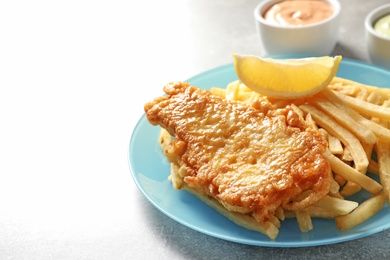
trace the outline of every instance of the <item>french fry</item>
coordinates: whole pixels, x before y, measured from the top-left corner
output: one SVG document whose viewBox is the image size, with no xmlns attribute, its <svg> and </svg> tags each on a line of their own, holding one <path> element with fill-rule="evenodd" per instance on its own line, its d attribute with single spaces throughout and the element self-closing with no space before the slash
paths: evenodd
<svg viewBox="0 0 390 260">
<path fill-rule="evenodd" d="M 248 92 L 239 92 L 238 95 L 237 100 L 245 102 L 247 102 L 247 103 L 252 101 L 253 100 L 253 96 L 252 93 Z"/>
<path fill-rule="evenodd" d="M 312 219 L 313 218 L 319 218 L 330 219 L 334 219 L 340 215 L 332 211 L 316 206 L 310 206 L 305 209 L 307 211 L 308 211 Z M 292 211 L 285 211 L 285 217 L 288 218 L 296 218 L 296 212 Z"/>
<path fill-rule="evenodd" d="M 237 224 L 251 230 L 254 230 L 267 235 L 271 239 L 275 239 L 279 232 L 279 228 L 275 226 L 271 221 L 261 226 L 255 219 L 248 215 L 235 212 L 229 211 L 219 203 L 216 199 L 205 196 L 200 194 L 196 192 L 192 189 L 185 185 L 182 189 L 192 194 L 198 198 L 209 206 L 217 210 L 221 214 Z"/>
<path fill-rule="evenodd" d="M 344 148 L 343 153 L 342 155 L 341 153 L 341 157 L 340 157 L 342 161 L 347 162 L 352 162 L 353 160 L 353 158 L 351 152 L 350 146 L 348 146 Z"/>
<path fill-rule="evenodd" d="M 295 113 L 297 113 L 300 118 L 303 119 L 303 111 L 298 107 L 294 104 L 291 104 L 291 108 L 293 109 Z"/>
<path fill-rule="evenodd" d="M 385 191 L 387 195 L 387 200 L 389 204 L 390 202 L 390 149 L 390 142 L 388 141 L 383 140 L 379 140 L 377 144 L 377 149 L 378 167 L 380 180 L 384 187 L 384 191 Z M 380 122 L 383 127 L 389 128 L 389 122 L 383 120 Z M 386 107 L 390 107 L 390 101 L 388 100 L 387 100 L 383 102 L 382 106 Z"/>
<path fill-rule="evenodd" d="M 374 92 L 371 92 L 368 96 L 366 101 L 373 104 L 377 105 L 381 105 L 384 101 L 383 96 L 377 92 L 376 91 L 372 91 Z"/>
<path fill-rule="evenodd" d="M 382 184 L 387 195 L 387 200 L 390 205 L 390 142 L 380 141 L 377 145 L 378 167 L 379 165 L 379 177 Z"/>
<path fill-rule="evenodd" d="M 299 228 L 300 228 L 301 232 L 307 232 L 313 229 L 312 219 L 308 210 L 301 210 L 296 212 L 296 216 Z"/>
<path fill-rule="evenodd" d="M 333 135 L 338 138 L 347 146 L 354 147 L 350 150 L 354 160 L 357 169 L 359 170 L 367 168 L 368 164 L 369 164 L 368 159 L 364 150 L 359 140 L 349 131 L 343 127 L 325 113 L 318 109 L 313 106 L 307 105 L 301 105 L 300 108 L 306 113 L 310 113 L 314 119 L 317 123 L 319 125 L 327 130 L 327 132 Z"/>
<path fill-rule="evenodd" d="M 354 85 L 343 85 L 343 84 L 339 82 L 335 82 L 334 78 L 331 83 L 330 83 L 328 87 L 332 90 L 339 92 L 337 93 L 342 93 L 342 94 L 354 97 L 356 97 L 357 94 L 360 88 L 358 86 Z"/>
<path fill-rule="evenodd" d="M 372 131 L 352 118 L 345 110 L 339 108 L 327 100 L 317 98 L 312 102 L 323 111 L 329 115 L 337 121 L 341 125 L 347 129 L 353 134 L 362 142 L 370 144 L 376 144 L 376 137 Z"/>
<path fill-rule="evenodd" d="M 348 180 L 354 182 L 359 185 L 364 189 L 373 194 L 379 193 L 382 189 L 382 185 L 377 182 L 373 179 L 351 167 L 346 164 L 339 159 L 328 150 L 325 151 L 324 155 L 330 164 L 333 171 Z"/>
<path fill-rule="evenodd" d="M 270 220 L 269 219 L 270 224 L 271 222 L 275 227 L 280 228 L 281 224 L 279 219 L 275 216 L 272 216 Z"/>
<path fill-rule="evenodd" d="M 275 212 L 275 215 L 278 219 L 283 220 L 285 219 L 285 213 L 282 207 L 278 207 Z"/>
<path fill-rule="evenodd" d="M 384 191 L 368 199 L 361 204 L 352 212 L 346 215 L 342 216 L 336 218 L 336 225 L 339 230 L 345 231 L 350 229 L 364 222 L 373 216 L 377 213 L 383 208 L 386 197 Z"/>
<path fill-rule="evenodd" d="M 312 128 L 318 130 L 318 127 L 316 123 L 312 117 L 310 113 L 308 113 L 305 118 L 305 120 L 309 125 Z"/>
<path fill-rule="evenodd" d="M 332 135 L 328 134 L 328 142 L 329 150 L 330 150 L 332 154 L 343 154 L 344 150 L 341 143 L 340 139 L 337 138 Z"/>
<path fill-rule="evenodd" d="M 390 129 L 388 129 L 373 121 L 366 118 L 355 111 L 348 106 L 332 91 L 328 89 L 325 89 L 323 94 L 327 96 L 325 97 L 329 100 L 340 109 L 346 112 L 349 116 L 362 125 L 369 129 L 380 139 L 390 140 Z"/>
<path fill-rule="evenodd" d="M 239 91 L 240 83 L 237 79 L 237 81 L 234 81 L 228 84 L 226 90 L 226 99 L 229 100 L 237 100 L 238 95 Z"/>
<path fill-rule="evenodd" d="M 345 184 L 340 192 L 340 193 L 343 197 L 347 197 L 351 196 L 356 193 L 360 191 L 361 190 L 361 186 L 351 181 L 347 181 L 347 183 Z"/>
<path fill-rule="evenodd" d="M 237 98 L 234 100 L 241 101 L 247 103 L 248 103 L 252 102 L 255 98 L 260 96 L 259 94 L 253 91 L 245 85 L 241 83 L 239 83 L 238 88 Z"/>
<path fill-rule="evenodd" d="M 226 89 L 218 88 L 216 87 L 212 87 L 210 90 L 212 94 L 213 94 L 220 97 L 225 98 L 226 96 Z"/>
<path fill-rule="evenodd" d="M 329 190 L 329 194 L 333 194 L 332 195 L 339 193 L 340 189 L 340 186 L 338 182 L 333 178 L 331 178 Z"/>
<path fill-rule="evenodd" d="M 372 159 L 370 159 L 369 164 L 367 171 L 373 174 L 379 175 L 379 166 L 377 162 Z"/>
<path fill-rule="evenodd" d="M 168 131 L 162 128 L 160 132 L 159 139 L 159 143 L 163 151 L 165 152 L 166 148 L 167 150 L 171 143 L 171 136 Z"/>
<path fill-rule="evenodd" d="M 372 130 L 377 137 L 379 139 L 383 139 L 389 141 L 390 141 L 390 130 L 386 128 L 385 128 L 374 121 L 373 120 L 369 120 L 360 115 L 356 113 L 358 118 L 360 118 L 356 120 L 361 124 Z"/>
<path fill-rule="evenodd" d="M 338 183 L 340 187 L 345 185 L 347 181 L 345 178 L 340 175 L 336 174 L 334 174 L 334 180 Z"/>
<path fill-rule="evenodd" d="M 381 94 L 385 99 L 389 99 L 390 97 L 390 89 L 383 88 L 379 88 L 377 87 L 364 84 L 362 84 L 358 82 L 343 78 L 339 77 L 334 77 L 330 85 L 333 86 L 334 84 L 334 88 L 332 86 L 332 89 L 340 88 L 341 89 L 346 89 L 350 91 L 355 91 L 356 93 L 355 94 L 360 91 L 360 89 L 364 88 L 368 90 L 369 92 L 373 92 L 374 91 Z"/>
<path fill-rule="evenodd" d="M 345 199 L 344 196 L 342 196 L 340 192 L 334 193 L 329 192 L 328 195 L 332 197 L 341 199 Z"/>
<path fill-rule="evenodd" d="M 354 201 L 351 201 L 337 198 L 326 195 L 321 199 L 312 205 L 323 208 L 330 211 L 334 212 L 338 215 L 345 215 L 349 213 L 355 209 L 358 205 L 358 203 Z"/>
<path fill-rule="evenodd" d="M 323 139 L 328 140 L 329 133 L 328 135 L 328 133 L 325 129 L 321 128 L 317 130 L 322 134 L 323 138 Z"/>
<path fill-rule="evenodd" d="M 347 104 L 356 111 L 364 115 L 368 116 L 377 117 L 384 120 L 390 120 L 390 108 L 387 108 L 380 106 L 355 98 L 338 93 L 336 93 L 336 94 L 341 100 Z"/>
<path fill-rule="evenodd" d="M 355 98 L 363 101 L 366 101 L 370 93 L 369 92 L 366 88 L 360 87 L 358 93 L 357 91 L 356 96 Z"/>
<path fill-rule="evenodd" d="M 240 92 L 244 92 L 257 93 L 255 92 L 244 84 L 242 83 L 241 82 L 239 86 Z"/>
<path fill-rule="evenodd" d="M 370 162 L 371 159 L 374 146 L 374 144 L 368 144 L 363 142 L 362 145 L 364 150 L 365 150 L 367 158 L 368 158 Z M 364 170 L 366 171 L 360 171 L 365 174 L 367 169 Z"/>
</svg>

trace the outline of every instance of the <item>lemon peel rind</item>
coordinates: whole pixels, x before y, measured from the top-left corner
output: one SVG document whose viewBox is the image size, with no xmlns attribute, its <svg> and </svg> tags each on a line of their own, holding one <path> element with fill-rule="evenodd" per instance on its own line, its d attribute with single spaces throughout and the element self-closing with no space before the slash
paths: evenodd
<svg viewBox="0 0 390 260">
<path fill-rule="evenodd" d="M 269 97 L 283 99 L 295 99 L 307 97 L 316 94 L 326 88 L 332 80 L 336 75 L 338 70 L 339 65 L 342 59 L 342 56 L 337 56 L 333 57 L 332 71 L 330 75 L 320 85 L 310 89 L 298 92 L 294 91 L 281 91 L 269 90 L 264 86 L 260 91 L 258 86 L 252 84 L 251 80 L 245 75 L 241 74 L 238 68 L 238 64 L 241 57 L 240 55 L 233 54 L 234 60 L 234 65 L 236 73 L 241 82 L 249 88 L 256 92 Z M 289 64 L 289 62 L 293 61 L 297 63 L 296 66 L 299 66 L 306 63 L 311 60 L 315 61 L 316 57 L 311 57 L 299 59 L 281 60 L 272 60 L 271 58 L 267 58 L 261 59 L 255 56 L 246 56 L 257 58 L 263 62 L 271 62 L 271 64 Z M 295 65 L 291 65 L 292 68 Z"/>
</svg>

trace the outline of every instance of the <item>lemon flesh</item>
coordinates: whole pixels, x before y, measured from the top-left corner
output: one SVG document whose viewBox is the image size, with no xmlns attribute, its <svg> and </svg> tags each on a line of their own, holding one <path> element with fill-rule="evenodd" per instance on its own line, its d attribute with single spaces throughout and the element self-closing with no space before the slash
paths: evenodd
<svg viewBox="0 0 390 260">
<path fill-rule="evenodd" d="M 234 60 L 234 65 L 236 73 L 241 82 L 253 90 L 263 95 L 275 98 L 286 98 L 291 99 L 304 97 L 312 95 L 322 90 L 329 84 L 336 74 L 342 57 L 340 56 L 331 57 L 327 56 L 296 59 L 289 59 L 281 60 L 269 58 L 261 58 L 256 56 L 246 55 L 241 55 L 233 54 Z"/>
</svg>

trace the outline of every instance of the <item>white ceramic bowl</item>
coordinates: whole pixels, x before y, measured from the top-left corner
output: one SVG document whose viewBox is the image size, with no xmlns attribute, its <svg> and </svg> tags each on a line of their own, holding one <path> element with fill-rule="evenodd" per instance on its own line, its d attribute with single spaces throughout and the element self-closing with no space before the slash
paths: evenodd
<svg viewBox="0 0 390 260">
<path fill-rule="evenodd" d="M 367 48 L 370 60 L 373 63 L 390 69 L 390 38 L 382 35 L 374 30 L 374 25 L 377 20 L 382 17 L 386 15 L 390 14 L 390 4 L 386 4 L 372 10 L 367 16 L 365 20 L 365 35 Z"/>
<path fill-rule="evenodd" d="M 268 8 L 283 0 L 264 0 L 257 5 L 254 11 L 256 26 L 263 48 L 268 55 L 288 54 L 314 56 L 320 56 L 329 55 L 333 50 L 338 40 L 341 6 L 337 0 L 323 0 L 331 4 L 334 11 L 331 17 L 320 22 L 312 24 L 300 26 L 282 26 L 270 24 L 265 20 L 264 15 Z"/>
</svg>

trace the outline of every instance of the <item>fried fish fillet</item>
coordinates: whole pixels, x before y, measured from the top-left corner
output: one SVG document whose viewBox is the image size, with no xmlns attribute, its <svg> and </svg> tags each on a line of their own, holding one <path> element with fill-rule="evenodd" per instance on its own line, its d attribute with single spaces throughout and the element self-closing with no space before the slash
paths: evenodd
<svg viewBox="0 0 390 260">
<path fill-rule="evenodd" d="M 170 146 L 164 152 L 168 159 L 177 169 L 178 175 L 182 180 L 176 188 L 188 187 L 197 193 L 215 199 L 229 211 L 244 214 L 252 217 L 262 226 L 275 220 L 275 213 L 278 209 L 299 210 L 313 204 L 328 193 L 331 177 L 331 169 L 323 154 L 327 146 L 320 133 L 308 127 L 290 107 L 275 109 L 267 99 L 257 99 L 250 105 L 223 99 L 206 90 L 202 90 L 183 82 L 174 82 L 164 86 L 164 92 L 168 95 L 159 97 L 144 106 L 147 118 L 152 125 L 158 125 L 167 130 L 173 138 Z"/>
</svg>

